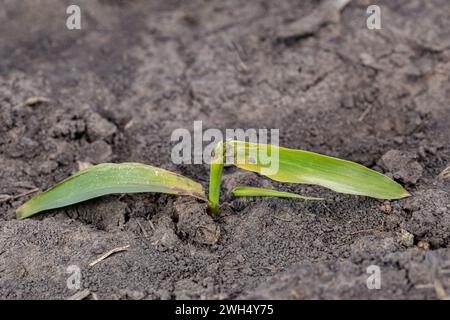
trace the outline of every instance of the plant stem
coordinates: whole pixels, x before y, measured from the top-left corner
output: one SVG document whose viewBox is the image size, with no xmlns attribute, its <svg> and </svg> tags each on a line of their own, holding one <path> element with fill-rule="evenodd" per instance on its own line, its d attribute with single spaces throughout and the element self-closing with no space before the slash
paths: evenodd
<svg viewBox="0 0 450 320">
<path fill-rule="evenodd" d="M 211 159 L 210 170 L 209 195 L 209 199 L 208 206 L 210 210 L 213 214 L 219 214 L 220 187 L 221 184 L 222 174 L 224 163 L 224 154 L 223 141 L 220 141 L 214 149 L 213 154 Z"/>
</svg>

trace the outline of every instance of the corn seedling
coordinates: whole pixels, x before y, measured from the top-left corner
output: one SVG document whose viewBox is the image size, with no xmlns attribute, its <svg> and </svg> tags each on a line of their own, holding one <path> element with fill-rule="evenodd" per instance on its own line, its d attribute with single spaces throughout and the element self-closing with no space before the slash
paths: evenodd
<svg viewBox="0 0 450 320">
<path fill-rule="evenodd" d="M 83 170 L 62 181 L 46 191 L 34 197 L 17 209 L 17 218 L 23 219 L 42 211 L 66 206 L 108 194 L 153 192 L 169 194 L 190 196 L 208 202 L 208 207 L 213 214 L 219 214 L 220 187 L 225 159 L 231 159 L 232 164 L 239 168 L 255 172 L 280 182 L 309 184 L 322 186 L 341 193 L 366 196 L 381 199 L 399 199 L 410 195 L 402 186 L 385 176 L 379 173 L 356 163 L 305 151 L 289 149 L 276 146 L 238 141 L 227 141 L 218 143 L 213 152 L 210 168 L 209 199 L 207 199 L 203 187 L 198 183 L 190 179 L 163 169 L 138 163 L 130 163 L 114 164 L 110 163 L 100 164 Z M 259 196 L 282 197 L 310 200 L 324 200 L 320 198 L 308 197 L 286 192 L 250 187 L 237 187 L 231 192 L 236 196 Z M 267 161 L 274 153 L 277 170 L 271 170 L 272 163 Z"/>
</svg>

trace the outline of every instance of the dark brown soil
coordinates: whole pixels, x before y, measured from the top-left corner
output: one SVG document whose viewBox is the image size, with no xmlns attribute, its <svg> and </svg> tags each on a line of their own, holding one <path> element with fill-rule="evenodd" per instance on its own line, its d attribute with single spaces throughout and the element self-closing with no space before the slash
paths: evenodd
<svg viewBox="0 0 450 320">
<path fill-rule="evenodd" d="M 319 1 L 100 1 L 79 1 L 82 11 L 82 31 L 65 29 L 67 1 L 27 1 L 3 0 L 0 8 L 0 195 L 0 298 L 64 299 L 78 292 L 67 287 L 69 265 L 80 267 L 82 289 L 90 290 L 87 298 L 109 299 L 316 298 L 361 298 L 428 299 L 445 298 L 450 291 L 450 175 L 441 174 L 450 164 L 450 2 L 446 0 L 378 0 L 382 10 L 382 30 L 366 29 L 366 9 L 371 1 L 352 1 L 338 14 L 322 23 L 306 18 L 301 24 L 314 23 L 308 32 L 284 38 L 289 25 L 307 16 L 321 18 Z M 171 132 L 178 127 L 192 130 L 194 120 L 201 120 L 206 128 L 280 128 L 280 145 L 349 159 L 384 172 L 405 185 L 413 196 L 401 201 L 384 202 L 362 197 L 348 196 L 309 186 L 280 184 L 234 168 L 225 168 L 221 217 L 216 220 L 208 216 L 204 205 L 194 200 L 163 195 L 136 195 L 108 196 L 22 221 L 15 220 L 15 209 L 31 196 L 9 198 L 37 188 L 43 190 L 78 170 L 82 163 L 137 161 L 163 167 L 197 180 L 206 187 L 209 173 L 207 165 L 176 165 L 171 162 Z M 235 199 L 229 189 L 241 184 L 270 187 L 328 198 L 324 203 L 277 199 Z M 366 286 L 368 265 L 381 267 L 381 290 L 369 290 Z M 129 244 L 129 248 L 90 267 L 90 263 L 106 251 Z M 29 101 L 36 96 L 46 97 L 50 101 Z"/>
</svg>

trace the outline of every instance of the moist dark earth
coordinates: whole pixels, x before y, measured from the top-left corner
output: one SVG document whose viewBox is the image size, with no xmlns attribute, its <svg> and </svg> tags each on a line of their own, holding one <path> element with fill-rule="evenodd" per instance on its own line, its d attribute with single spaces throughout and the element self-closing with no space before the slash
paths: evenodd
<svg viewBox="0 0 450 320">
<path fill-rule="evenodd" d="M 366 25 L 368 1 L 93 1 L 76 1 L 81 9 L 81 30 L 66 29 L 66 7 L 74 1 L 25 1 L 5 0 L 0 5 L 0 297 L 4 299 L 323 299 L 447 299 L 450 290 L 450 1 L 391 0 L 377 1 L 381 9 L 381 30 L 369 30 Z M 173 164 L 171 134 L 177 127 L 193 131 L 193 121 L 201 119 L 204 128 L 264 128 L 280 130 L 280 146 L 308 150 L 357 162 L 390 176 L 405 186 L 412 196 L 402 200 L 388 201 L 338 194 L 322 188 L 295 184 L 283 184 L 229 166 L 224 169 L 220 217 L 210 217 L 204 204 L 194 199 L 155 194 L 111 195 L 37 215 L 31 219 L 17 220 L 14 211 L 37 190 L 42 191 L 87 165 L 108 162 L 140 162 L 161 167 L 190 177 L 207 187 L 209 175 L 208 165 Z M 239 185 L 266 187 L 326 198 L 324 202 L 263 198 L 234 198 L 229 191 Z M 381 288 L 371 290 L 366 286 L 371 264 L 380 267 Z M 95 259 L 112 249 L 126 246 L 130 247 L 90 266 Z M 80 287 L 71 285 L 75 265 L 81 273 Z"/>
</svg>

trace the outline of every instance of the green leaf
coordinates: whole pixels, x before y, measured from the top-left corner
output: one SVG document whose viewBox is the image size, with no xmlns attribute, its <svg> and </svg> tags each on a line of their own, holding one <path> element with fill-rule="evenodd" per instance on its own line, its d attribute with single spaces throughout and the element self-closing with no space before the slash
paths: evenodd
<svg viewBox="0 0 450 320">
<path fill-rule="evenodd" d="M 356 163 L 305 151 L 289 149 L 276 146 L 238 141 L 226 141 L 227 153 L 231 153 L 231 160 L 233 164 L 240 168 L 262 174 L 274 180 L 283 182 L 319 185 L 341 193 L 366 196 L 381 199 L 398 199 L 410 196 L 408 192 L 399 184 L 382 174 Z"/>
<path fill-rule="evenodd" d="M 324 200 L 323 198 L 311 197 L 304 196 L 292 193 L 260 188 L 252 187 L 237 187 L 232 190 L 233 195 L 237 197 L 250 197 L 248 196 L 254 197 L 258 196 L 267 197 L 293 198 L 307 200 Z"/>
<path fill-rule="evenodd" d="M 222 173 L 224 165 L 224 152 L 223 143 L 221 140 L 214 149 L 211 159 L 210 168 L 209 196 L 209 207 L 213 214 L 219 214 L 220 187 L 222 177 Z"/>
<path fill-rule="evenodd" d="M 39 194 L 28 201 L 16 210 L 17 218 L 21 219 L 29 217 L 41 211 L 62 207 L 104 195 L 118 193 L 129 193 L 154 192 L 178 195 L 187 195 L 200 199 L 207 200 L 202 186 L 193 180 L 163 169 L 147 165 L 136 163 L 124 163 L 120 164 L 104 163 L 85 169 L 62 181 L 43 193 Z"/>
</svg>

